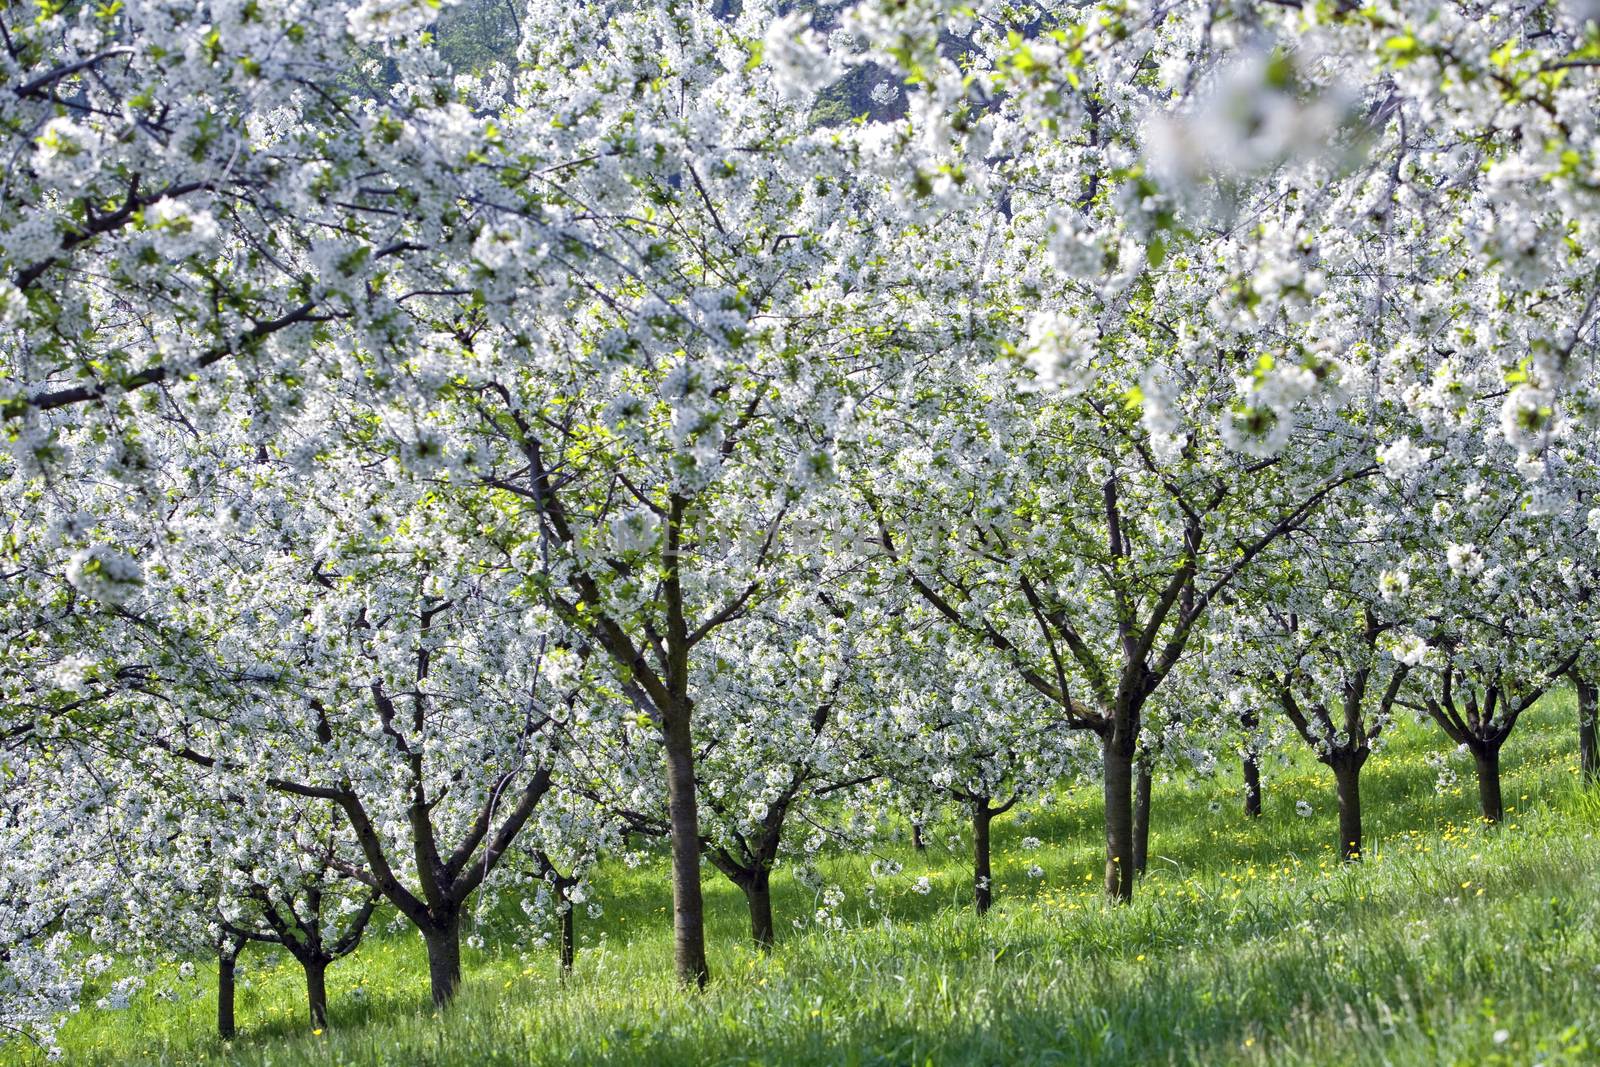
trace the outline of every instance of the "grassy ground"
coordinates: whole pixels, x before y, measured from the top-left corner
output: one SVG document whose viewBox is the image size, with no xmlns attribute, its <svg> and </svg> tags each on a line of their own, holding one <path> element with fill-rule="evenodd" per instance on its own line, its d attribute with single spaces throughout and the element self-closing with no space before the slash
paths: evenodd
<svg viewBox="0 0 1600 1067">
<path fill-rule="evenodd" d="M 468 950 L 464 993 L 442 1018 L 428 1006 L 421 942 L 413 934 L 380 932 L 329 973 L 333 1020 L 327 1034 L 309 1034 L 295 966 L 247 954 L 239 1007 L 242 1035 L 230 1048 L 212 1037 L 215 1002 L 207 969 L 186 982 L 166 963 L 131 1007 L 118 1013 L 85 1008 L 63 1031 L 68 1062 L 85 1064 L 456 1065 L 553 1063 L 750 1064 L 1591 1064 L 1600 1062 L 1600 795 L 1578 790 L 1571 697 L 1552 697 L 1521 725 L 1505 751 L 1507 824 L 1495 831 L 1476 825 L 1470 761 L 1456 761 L 1461 781 L 1441 794 L 1424 756 L 1443 747 L 1433 727 L 1404 726 L 1363 777 L 1370 856 L 1355 870 L 1335 863 L 1332 775 L 1309 759 L 1267 770 L 1265 817 L 1252 823 L 1239 815 L 1237 774 L 1202 783 L 1158 782 L 1149 872 L 1132 907 L 1109 908 L 1097 893 L 1102 855 L 1097 798 L 1091 788 L 996 826 L 997 910 L 981 921 L 970 914 L 959 824 L 938 828 L 927 854 L 890 849 L 906 870 L 867 893 L 869 856 L 835 856 L 820 866 L 825 879 L 847 889 L 842 933 L 817 928 L 815 894 L 784 876 L 775 880 L 781 947 L 770 960 L 747 950 L 741 897 L 710 867 L 706 876 L 714 984 L 702 995 L 673 987 L 664 868 L 616 866 L 597 879 L 605 916 L 583 921 L 577 972 L 563 982 L 550 949 L 521 950 L 507 912 L 482 926 L 483 948 Z M 921 874 L 934 886 L 925 896 L 911 888 Z M 1300 799 L 1315 806 L 1309 819 L 1294 813 Z"/>
</svg>

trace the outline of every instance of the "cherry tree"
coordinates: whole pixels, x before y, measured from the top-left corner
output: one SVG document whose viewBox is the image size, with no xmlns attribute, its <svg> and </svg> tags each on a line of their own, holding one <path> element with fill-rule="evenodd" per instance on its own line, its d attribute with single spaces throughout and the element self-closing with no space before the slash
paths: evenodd
<svg viewBox="0 0 1600 1067">
<path fill-rule="evenodd" d="M 1500 776 L 1500 751 L 1521 717 L 1593 647 L 1592 619 L 1583 600 L 1589 568 L 1577 566 L 1566 553 L 1582 522 L 1564 502 L 1572 486 L 1562 475 L 1559 450 L 1533 457 L 1542 468 L 1531 490 L 1502 447 L 1498 463 L 1488 454 L 1465 466 L 1448 455 L 1413 473 L 1410 551 L 1380 577 L 1385 593 L 1408 609 L 1411 625 L 1392 636 L 1392 655 L 1419 668 L 1416 690 L 1404 703 L 1429 715 L 1452 742 L 1470 751 L 1476 764 L 1481 814 L 1492 823 L 1503 819 Z"/>
<path fill-rule="evenodd" d="M 106 866 L 72 847 L 69 829 L 74 815 L 70 792 L 61 788 L 62 776 L 42 761 L 18 761 L 10 750 L 0 750 L 0 776 L 5 783 L 0 809 L 0 1048 L 13 1041 L 27 1041 L 44 1050 L 51 1060 L 63 1055 L 55 1039 L 60 1023 L 77 1008 L 85 980 L 104 970 L 105 957 L 82 958 L 74 945 L 74 932 L 107 890 Z M 78 840 L 99 843 L 97 835 L 85 833 Z"/>
<path fill-rule="evenodd" d="M 1163 462 L 1152 449 L 1149 432 L 1120 400 L 1132 385 L 1108 364 L 1084 396 L 1042 404 L 971 368 L 958 380 L 942 379 L 921 400 L 921 428 L 898 442 L 898 457 L 862 491 L 879 518 L 882 551 L 949 626 L 1009 664 L 1023 682 L 1056 707 L 1066 727 L 1094 732 L 1102 741 L 1107 812 L 1107 893 L 1125 900 L 1133 891 L 1133 769 L 1145 703 L 1181 659 L 1205 610 L 1274 542 L 1306 521 L 1335 490 L 1372 472 L 1364 457 L 1334 458 L 1301 474 L 1286 464 L 1255 459 L 1192 440 Z M 1199 380 L 1183 395 L 1201 403 L 1207 387 Z"/>
<path fill-rule="evenodd" d="M 301 967 L 305 980 L 309 1024 L 319 1030 L 328 1027 L 327 967 L 358 949 L 380 895 L 339 873 L 333 864 L 340 851 L 326 812 L 302 802 L 290 806 L 281 796 L 268 809 L 280 817 L 276 827 L 297 839 L 264 855 L 256 852 L 260 843 L 247 839 L 239 845 L 228 842 L 234 863 L 224 876 L 224 895 L 219 902 L 218 930 L 226 939 L 280 945 Z M 268 862 L 278 861 L 278 871 L 259 862 L 251 864 L 257 857 Z"/>
<path fill-rule="evenodd" d="M 1529 359 L 1523 377 L 1497 398 L 1504 418 L 1543 422 L 1566 401 L 1581 410 L 1592 394 L 1574 365 L 1595 329 L 1594 202 L 1600 191 L 1582 162 L 1593 138 L 1593 14 L 1580 5 L 1522 2 L 1491 13 L 1469 3 L 1419 9 L 1389 3 L 1360 8 L 1313 4 L 1041 5 L 1022 10 L 986 3 L 952 12 L 929 0 L 910 4 L 862 3 L 849 17 L 875 61 L 912 76 L 907 118 L 921 155 L 906 154 L 922 186 L 943 195 L 981 181 L 995 159 L 1020 178 L 1042 176 L 1057 188 L 1047 232 L 1051 251 L 1103 302 L 1113 302 L 1140 264 L 1188 263 L 1212 276 L 1209 338 L 1231 322 L 1266 326 L 1285 297 L 1314 296 L 1316 327 L 1301 338 L 1332 343 L 1337 356 L 1369 370 L 1396 346 L 1427 346 L 1445 323 L 1509 370 Z M 1265 452 L 1277 453 L 1290 439 L 1279 401 L 1292 363 L 1255 379 L 1224 418 Z M 1259 350 L 1223 343 L 1218 359 L 1252 375 Z M 1385 380 L 1389 399 L 1429 378 L 1425 364 L 1406 380 Z M 1098 308 L 1091 299 L 1077 317 L 1086 323 Z"/>
<path fill-rule="evenodd" d="M 860 314 L 845 265 L 869 256 L 873 232 L 858 220 L 876 204 L 851 176 L 850 137 L 808 126 L 806 101 L 832 74 L 826 52 L 812 34 L 776 35 L 754 56 L 772 14 L 752 4 L 731 24 L 702 9 L 621 11 L 540 4 L 541 33 L 528 36 L 485 155 L 471 247 L 408 265 L 404 306 L 422 346 L 395 346 L 379 335 L 363 357 L 382 370 L 361 402 L 399 429 L 404 456 L 448 456 L 487 490 L 496 518 L 483 524 L 484 543 L 525 577 L 525 591 L 549 610 L 565 644 L 591 650 L 592 664 L 658 731 L 665 768 L 672 849 L 676 964 L 685 983 L 707 980 L 699 874 L 702 830 L 695 786 L 696 717 L 715 635 L 779 591 L 792 548 L 789 532 L 806 495 L 833 478 L 832 443 L 847 425 L 863 343 L 837 327 Z M 618 251 L 573 284 L 561 264 L 561 247 L 539 244 L 533 225 L 550 215 L 605 229 Z M 552 138 L 572 165 L 530 174 L 527 159 L 550 159 Z M 555 288 L 561 298 L 522 299 Z"/>
<path fill-rule="evenodd" d="M 1593 136 L 1599 26 L 1582 4 L 1010 4 L 863 0 L 825 41 L 807 14 L 766 4 L 528 4 L 515 48 L 466 74 L 426 33 L 438 5 L 420 0 L 217 2 L 0 12 L 7 178 L 0 190 L 0 635 L 0 738 L 8 784 L 0 878 L 0 983 L 29 990 L 0 1022 L 44 1042 L 79 986 L 67 930 L 104 888 L 74 862 L 40 879 L 66 815 L 49 790 L 160 770 L 148 803 L 94 802 L 138 831 L 147 883 L 182 901 L 169 928 L 127 899 L 115 936 L 236 950 L 240 938 L 277 938 L 306 966 L 313 1019 L 328 958 L 353 945 L 380 895 L 424 935 L 436 1002 L 460 983 L 460 927 L 475 901 L 530 881 L 559 918 L 565 967 L 589 868 L 625 825 L 670 838 L 677 975 L 707 981 L 700 861 L 707 856 L 746 892 L 756 943 L 772 943 L 772 866 L 820 846 L 829 798 L 881 771 L 971 809 L 977 905 L 989 906 L 988 821 L 1063 773 L 1088 734 L 1099 743 L 1109 896 L 1128 900 L 1145 851 L 1153 761 L 1188 743 L 1203 641 L 1272 701 L 1336 774 L 1344 855 L 1360 850 L 1359 772 L 1398 703 L 1424 712 L 1478 758 L 1483 813 L 1500 818 L 1498 752 L 1519 716 L 1564 673 L 1577 680 L 1583 767 L 1594 774 L 1594 334 L 1600 307 Z M 869 63 L 893 72 L 906 105 L 881 121 L 819 125 L 817 91 Z M 834 512 L 848 541 L 819 550 L 809 527 Z M 903 743 L 862 764 L 875 724 Z"/>
<path fill-rule="evenodd" d="M 1284 544 L 1281 560 L 1261 571 L 1259 584 L 1241 595 L 1216 627 L 1227 632 L 1228 653 L 1222 657 L 1230 674 L 1246 681 L 1251 706 L 1274 706 L 1291 723 L 1298 738 L 1334 773 L 1338 812 L 1338 848 L 1341 860 L 1356 860 L 1365 852 L 1359 775 L 1391 722 L 1412 664 L 1397 659 L 1389 637 L 1410 619 L 1385 598 L 1383 512 L 1350 500 L 1344 508 L 1324 512 L 1319 521 Z"/>
<path fill-rule="evenodd" d="M 893 783 L 899 804 L 926 813 L 929 806 L 943 799 L 964 810 L 970 825 L 974 908 L 981 916 L 995 901 L 990 827 L 996 818 L 1046 793 L 1059 779 L 1081 772 L 1078 748 L 1053 707 L 1010 670 L 941 627 L 928 606 L 914 599 L 877 636 L 876 663 L 883 674 L 881 699 L 861 711 L 856 729 L 865 737 L 866 759 Z"/>
<path fill-rule="evenodd" d="M 719 635 L 710 652 L 738 666 L 738 672 L 707 692 L 701 702 L 709 739 L 696 761 L 704 795 L 704 849 L 709 860 L 742 890 L 749 906 L 752 938 L 758 947 L 769 952 L 776 937 L 769 880 L 780 860 L 798 855 L 803 863 L 822 847 L 861 839 L 861 829 L 841 814 L 840 805 L 855 807 L 853 790 L 877 776 L 862 756 L 861 709 L 877 698 L 859 648 L 870 609 L 824 591 L 834 584 L 813 571 L 808 576 L 824 592 L 795 592 L 768 602 L 746 620 Z M 797 822 L 805 839 L 797 845 L 792 828 Z"/>
<path fill-rule="evenodd" d="M 486 574 L 461 534 L 475 523 L 473 514 L 409 477 L 388 480 L 350 478 L 355 452 L 326 452 L 321 461 L 297 467 L 244 440 L 217 435 L 192 444 L 187 465 L 170 469 L 173 507 L 161 512 L 134 581 L 120 583 L 80 573 L 74 586 L 120 623 L 118 656 L 147 666 L 107 682 L 97 661 L 72 682 L 99 687 L 101 714 L 84 728 L 140 766 L 165 760 L 192 765 L 217 778 L 210 802 L 234 813 L 283 809 L 285 802 L 319 805 L 344 828 L 309 847 L 318 859 L 305 873 L 326 867 L 382 896 L 420 929 L 428 946 L 434 997 L 445 1002 L 459 984 L 459 932 L 467 901 L 487 882 L 551 788 L 560 749 L 559 725 L 577 677 L 531 606 L 514 595 L 518 579 Z M 279 932 L 306 949 L 309 979 L 330 948 L 349 939 L 303 913 Z M 292 872 L 256 888 L 297 884 Z"/>
<path fill-rule="evenodd" d="M 871 836 L 871 822 L 862 817 L 857 789 L 879 777 L 865 750 L 870 744 L 859 718 L 872 701 L 873 675 L 861 657 L 873 604 L 859 602 L 846 587 L 808 567 L 816 585 L 799 585 L 767 601 L 713 637 L 696 680 L 702 728 L 695 761 L 704 854 L 745 896 L 754 946 L 770 952 L 777 938 L 770 879 L 780 863 L 808 865 L 823 846 L 858 845 Z M 639 758 L 650 751 L 649 731 L 636 726 L 600 762 L 610 770 L 610 780 L 593 796 L 635 834 L 663 838 L 671 835 L 666 790 L 658 765 Z"/>
</svg>

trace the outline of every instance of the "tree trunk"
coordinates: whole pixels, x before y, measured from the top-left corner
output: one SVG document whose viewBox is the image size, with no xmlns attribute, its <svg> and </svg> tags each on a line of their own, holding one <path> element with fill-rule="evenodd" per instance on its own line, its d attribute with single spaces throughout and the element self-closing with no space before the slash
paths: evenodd
<svg viewBox="0 0 1600 1067">
<path fill-rule="evenodd" d="M 989 808 L 987 796 L 972 801 L 974 876 L 974 900 L 976 913 L 982 916 L 990 909 L 993 897 L 990 845 L 990 830 L 993 814 Z"/>
<path fill-rule="evenodd" d="M 1503 820 L 1504 814 L 1500 778 L 1500 743 L 1490 742 L 1473 748 L 1477 774 L 1481 814 L 1486 821 L 1497 824 Z"/>
<path fill-rule="evenodd" d="M 236 1035 L 235 997 L 237 948 L 231 950 L 224 948 L 219 951 L 217 1028 L 219 1037 L 224 1040 L 232 1040 Z"/>
<path fill-rule="evenodd" d="M 575 961 L 575 928 L 574 905 L 565 899 L 565 889 L 562 893 L 564 906 L 559 922 L 560 954 L 560 967 L 563 974 L 571 974 Z"/>
<path fill-rule="evenodd" d="M 1151 768 L 1146 760 L 1140 760 L 1137 766 L 1133 820 L 1133 862 L 1135 875 L 1142 875 L 1147 868 L 1152 776 Z"/>
<path fill-rule="evenodd" d="M 1600 745 L 1597 741 L 1597 706 L 1600 702 L 1600 689 L 1594 683 L 1575 674 L 1574 679 L 1578 702 L 1580 763 L 1581 779 L 1584 785 L 1600 784 Z"/>
<path fill-rule="evenodd" d="M 1360 860 L 1363 836 L 1359 779 L 1361 764 L 1353 758 L 1336 758 L 1332 764 L 1336 782 L 1339 825 L 1339 851 L 1341 862 Z"/>
<path fill-rule="evenodd" d="M 1262 799 L 1259 758 L 1253 749 L 1247 749 L 1243 759 L 1244 791 L 1244 812 L 1247 817 L 1259 819 L 1262 809 Z"/>
<path fill-rule="evenodd" d="M 926 851 L 926 843 L 923 834 L 923 825 L 919 822 L 913 821 L 911 825 L 912 833 L 912 841 L 913 847 L 916 852 L 921 853 Z"/>
<path fill-rule="evenodd" d="M 770 871 L 758 864 L 757 868 L 748 879 L 739 884 L 746 896 L 750 917 L 752 939 L 757 949 L 764 953 L 770 953 L 775 943 L 775 931 L 770 889 Z"/>
<path fill-rule="evenodd" d="M 439 1007 L 446 1006 L 458 990 L 461 974 L 459 916 L 452 916 L 446 925 L 423 928 L 423 932 L 427 951 L 432 998 L 435 1005 Z"/>
<path fill-rule="evenodd" d="M 672 858 L 675 958 L 677 976 L 682 984 L 703 988 L 710 979 L 704 942 L 703 902 L 700 875 L 700 843 L 692 741 L 688 710 L 664 708 L 664 745 L 667 764 L 669 818 Z"/>
<path fill-rule="evenodd" d="M 1103 764 L 1106 847 L 1105 889 L 1108 896 L 1118 903 L 1131 901 L 1133 894 L 1133 815 L 1132 810 L 1133 746 L 1132 739 L 1119 737 L 1121 730 L 1114 727 L 1103 740 Z"/>
<path fill-rule="evenodd" d="M 301 962 L 305 975 L 310 1022 L 313 1029 L 319 1030 L 327 1028 L 326 970 L 328 965 L 327 961 L 314 959 Z"/>
</svg>

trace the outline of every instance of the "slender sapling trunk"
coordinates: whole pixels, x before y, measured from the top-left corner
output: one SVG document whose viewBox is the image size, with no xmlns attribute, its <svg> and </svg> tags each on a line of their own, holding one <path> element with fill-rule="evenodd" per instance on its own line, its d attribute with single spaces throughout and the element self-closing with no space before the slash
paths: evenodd
<svg viewBox="0 0 1600 1067">
<path fill-rule="evenodd" d="M 1137 765 L 1133 821 L 1133 845 L 1134 871 L 1136 875 L 1142 875 L 1147 867 L 1152 783 L 1152 772 L 1147 760 L 1141 759 Z"/>
<path fill-rule="evenodd" d="M 770 871 L 759 865 L 742 886 L 747 900 L 750 919 L 752 940 L 758 950 L 764 953 L 770 953 L 775 943 L 775 931 L 770 886 Z"/>
<path fill-rule="evenodd" d="M 1587 786 L 1600 783 L 1600 741 L 1597 737 L 1597 716 L 1600 712 L 1600 686 L 1574 672 L 1573 679 L 1577 693 L 1578 713 L 1578 729 L 1580 756 L 1580 770 L 1582 783 Z"/>
<path fill-rule="evenodd" d="M 1262 812 L 1262 795 L 1259 758 L 1253 750 L 1247 750 L 1243 758 L 1244 796 L 1244 814 L 1251 818 L 1259 818 Z"/>
</svg>

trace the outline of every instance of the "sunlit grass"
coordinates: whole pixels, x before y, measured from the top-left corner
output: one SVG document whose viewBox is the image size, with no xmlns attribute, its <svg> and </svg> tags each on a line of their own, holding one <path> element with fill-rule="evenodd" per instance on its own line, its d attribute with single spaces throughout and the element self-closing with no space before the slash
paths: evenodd
<svg viewBox="0 0 1600 1067">
<path fill-rule="evenodd" d="M 704 995 L 681 992 L 671 980 L 665 868 L 611 866 L 596 879 L 603 917 L 581 920 L 577 971 L 563 980 L 550 948 L 532 948 L 510 905 L 480 919 L 483 948 L 467 950 L 464 993 L 442 1018 L 430 1007 L 420 940 L 380 925 L 357 955 L 330 970 L 330 1032 L 310 1035 L 296 967 L 248 953 L 238 1006 L 242 1035 L 229 1047 L 215 1039 L 209 971 L 186 983 L 167 962 L 126 1011 L 83 1010 L 62 1033 L 69 1063 L 247 1064 L 916 1063 L 1579 1064 L 1600 1061 L 1600 796 L 1577 789 L 1574 712 L 1567 696 L 1553 697 L 1520 727 L 1505 751 L 1506 826 L 1493 830 L 1477 822 L 1470 760 L 1443 795 L 1424 756 L 1446 744 L 1431 727 L 1405 725 L 1363 775 L 1369 856 L 1356 870 L 1336 862 L 1332 774 L 1305 757 L 1267 768 L 1264 817 L 1248 822 L 1240 812 L 1237 770 L 1208 781 L 1157 783 L 1149 872 L 1132 907 L 1109 908 L 1098 893 L 1102 858 L 1097 789 L 1088 786 L 995 824 L 997 909 L 983 920 L 973 917 L 961 822 L 931 827 L 925 855 L 893 842 L 878 853 L 904 863 L 902 874 L 873 883 L 870 855 L 829 856 L 818 866 L 825 881 L 846 889 L 843 933 L 816 929 L 814 894 L 785 875 L 774 880 L 781 948 L 765 960 L 746 947 L 746 917 L 737 890 L 706 868 L 714 983 Z M 1313 804 L 1309 819 L 1294 813 L 1297 799 Z M 934 887 L 924 896 L 911 887 L 923 875 Z"/>
</svg>

